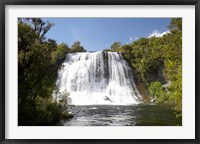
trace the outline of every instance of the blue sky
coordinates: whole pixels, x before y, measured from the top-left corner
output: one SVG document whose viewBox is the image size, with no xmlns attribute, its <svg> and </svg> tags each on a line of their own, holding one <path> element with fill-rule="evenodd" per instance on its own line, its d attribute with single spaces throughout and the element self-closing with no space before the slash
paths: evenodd
<svg viewBox="0 0 200 144">
<path fill-rule="evenodd" d="M 168 26 L 170 22 L 170 18 L 43 18 L 44 21 L 48 21 L 54 23 L 55 25 L 46 35 L 46 37 L 56 40 L 59 44 L 63 42 L 70 46 L 76 41 L 80 41 L 82 46 L 88 51 L 97 51 L 102 50 L 111 46 L 114 42 L 119 41 L 123 44 L 130 43 L 142 37 L 147 37 L 152 34 L 156 34 L 154 35 L 159 36 L 164 32 L 168 31 Z"/>
</svg>

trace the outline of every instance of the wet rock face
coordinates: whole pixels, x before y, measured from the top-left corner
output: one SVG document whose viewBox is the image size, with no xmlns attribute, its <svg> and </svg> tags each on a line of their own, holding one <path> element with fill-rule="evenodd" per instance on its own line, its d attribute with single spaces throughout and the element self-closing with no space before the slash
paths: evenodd
<svg viewBox="0 0 200 144">
<path fill-rule="evenodd" d="M 164 63 L 161 61 L 158 67 L 155 69 L 150 73 L 145 76 L 146 82 L 149 83 L 153 82 L 158 81 L 163 84 L 166 84 L 167 82 L 164 76 Z"/>
<path fill-rule="evenodd" d="M 108 84 L 109 82 L 109 64 L 108 60 L 109 62 L 108 57 L 108 53 L 106 52 L 102 52 L 103 56 L 104 66 L 104 77 L 107 81 Z"/>
</svg>

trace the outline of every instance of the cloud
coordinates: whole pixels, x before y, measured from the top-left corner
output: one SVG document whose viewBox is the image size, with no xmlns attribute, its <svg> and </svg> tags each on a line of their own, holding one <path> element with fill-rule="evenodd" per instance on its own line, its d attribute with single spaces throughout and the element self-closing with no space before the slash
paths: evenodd
<svg viewBox="0 0 200 144">
<path fill-rule="evenodd" d="M 130 42 L 132 42 L 133 38 L 131 37 L 129 37 Z"/>
<path fill-rule="evenodd" d="M 129 38 L 129 42 L 131 43 L 139 39 L 138 38 L 137 36 L 132 36 L 130 37 Z"/>
<path fill-rule="evenodd" d="M 148 38 L 153 37 L 161 37 L 166 34 L 171 32 L 168 30 L 161 33 L 157 30 L 154 30 L 153 32 L 149 34 Z"/>
</svg>

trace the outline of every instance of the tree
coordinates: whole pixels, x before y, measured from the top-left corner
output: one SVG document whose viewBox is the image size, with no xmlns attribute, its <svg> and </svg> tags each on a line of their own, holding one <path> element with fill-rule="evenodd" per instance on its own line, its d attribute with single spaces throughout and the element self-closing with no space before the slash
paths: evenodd
<svg viewBox="0 0 200 144">
<path fill-rule="evenodd" d="M 27 19 L 29 20 L 31 25 L 33 25 L 34 32 L 35 31 L 36 31 L 39 37 L 39 38 L 41 41 L 45 39 L 45 37 L 44 37 L 47 32 L 54 26 L 54 24 L 47 21 L 48 22 L 44 22 L 41 18 L 29 18 L 31 19 Z"/>
<path fill-rule="evenodd" d="M 173 30 L 182 31 L 182 18 L 172 18 L 169 26 L 170 30 L 173 31 Z"/>
<path fill-rule="evenodd" d="M 121 46 L 121 42 L 115 42 L 111 45 L 110 49 L 113 51 L 118 51 L 119 50 Z"/>
<path fill-rule="evenodd" d="M 86 51 L 82 45 L 81 47 L 81 43 L 78 41 L 74 42 L 74 43 L 71 47 L 70 51 L 73 52 L 86 52 Z"/>
<path fill-rule="evenodd" d="M 58 103 L 53 101 L 52 96 L 53 90 L 55 89 L 56 85 L 57 72 L 65 58 L 65 56 L 69 49 L 67 45 L 63 43 L 59 45 L 57 45 L 56 41 L 51 39 L 46 40 L 45 35 L 50 29 L 53 25 L 51 23 L 42 21 L 41 19 L 25 18 L 27 19 L 18 19 L 18 119 L 19 125 L 55 125 L 59 122 L 62 117 L 62 105 Z"/>
<path fill-rule="evenodd" d="M 69 52 L 70 52 L 70 48 L 64 43 L 60 43 L 62 44 L 58 45 L 56 50 L 52 52 L 52 63 L 54 63 L 60 60 L 61 60 L 65 59 L 65 55 Z"/>
<path fill-rule="evenodd" d="M 37 34 L 40 41 L 46 40 L 45 39 L 45 35 L 54 25 L 54 24 L 47 21 L 48 22 L 44 22 L 41 18 L 19 18 L 18 20 L 18 24 L 26 24 L 32 27 L 33 31 L 35 31 Z"/>
</svg>

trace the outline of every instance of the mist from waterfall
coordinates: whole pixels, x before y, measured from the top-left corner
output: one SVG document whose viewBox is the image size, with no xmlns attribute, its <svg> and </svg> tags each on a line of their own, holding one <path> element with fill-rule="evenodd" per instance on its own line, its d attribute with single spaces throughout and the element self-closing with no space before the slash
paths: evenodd
<svg viewBox="0 0 200 144">
<path fill-rule="evenodd" d="M 105 52 L 99 51 L 97 52 L 91 52 L 71 53 L 66 55 L 66 59 L 63 64 L 62 68 L 59 70 L 56 84 L 58 88 L 59 92 L 66 91 L 70 93 L 70 97 L 72 101 L 72 104 L 77 105 L 123 105 L 136 104 L 140 102 L 140 95 L 134 83 L 132 71 L 128 64 L 120 53 L 114 52 Z"/>
</svg>

